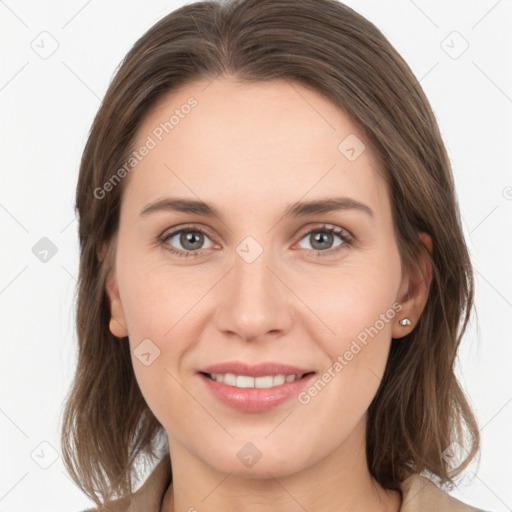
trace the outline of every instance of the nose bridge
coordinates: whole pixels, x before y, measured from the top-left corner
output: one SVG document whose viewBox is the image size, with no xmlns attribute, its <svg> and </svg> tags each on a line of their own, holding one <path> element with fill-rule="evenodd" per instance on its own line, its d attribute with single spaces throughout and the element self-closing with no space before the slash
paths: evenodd
<svg viewBox="0 0 512 512">
<path fill-rule="evenodd" d="M 255 300 L 261 300 L 265 299 L 265 295 L 270 294 L 271 289 L 275 287 L 275 283 L 271 283 L 272 274 L 268 267 L 272 267 L 272 263 L 269 250 L 264 251 L 253 259 L 252 250 L 250 247 L 246 254 L 241 253 L 243 249 L 244 245 L 241 244 L 237 249 L 237 253 L 234 259 L 234 266 L 231 278 L 233 282 L 232 293 L 238 298 L 237 303 L 241 303 L 248 299 Z M 264 302 L 269 303 L 266 299 Z"/>
<path fill-rule="evenodd" d="M 276 265 L 270 249 L 265 249 L 253 239 L 249 236 L 235 248 L 232 271 L 226 277 L 227 281 L 223 289 L 223 295 L 218 306 L 217 319 L 219 329 L 236 333 L 243 339 L 253 339 L 271 332 L 284 331 L 290 327 L 292 314 L 290 310 L 289 297 L 283 285 L 269 268 L 273 269 Z"/>
</svg>

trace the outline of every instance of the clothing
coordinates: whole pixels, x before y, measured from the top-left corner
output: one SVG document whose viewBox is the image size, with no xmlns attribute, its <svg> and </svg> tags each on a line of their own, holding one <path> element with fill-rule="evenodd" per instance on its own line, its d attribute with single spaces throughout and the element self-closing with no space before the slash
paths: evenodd
<svg viewBox="0 0 512 512">
<path fill-rule="evenodd" d="M 435 483 L 425 477 L 418 474 L 414 474 L 405 480 L 401 485 L 403 500 L 400 512 L 486 512 L 481 509 L 474 508 L 458 500 L 439 488 Z M 124 512 L 160 512 L 161 505 L 165 493 L 170 483 L 171 477 L 170 458 L 167 456 L 157 465 L 141 487 L 135 492 L 131 506 L 126 498 L 110 502 L 107 509 L 88 509 L 83 512 Z"/>
</svg>

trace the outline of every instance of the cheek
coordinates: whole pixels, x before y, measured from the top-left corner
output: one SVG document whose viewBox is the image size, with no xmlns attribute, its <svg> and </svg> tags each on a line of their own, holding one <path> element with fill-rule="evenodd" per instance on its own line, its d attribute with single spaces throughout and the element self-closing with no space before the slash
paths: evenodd
<svg viewBox="0 0 512 512">
<path fill-rule="evenodd" d="M 192 348 L 199 337 L 194 335 L 195 327 L 187 312 L 190 308 L 182 293 L 177 295 L 166 289 L 164 281 L 152 280 L 142 280 L 138 286 L 133 286 L 127 294 L 131 294 L 126 311 L 132 364 L 137 383 L 146 402 L 153 413 L 162 424 L 180 422 L 180 412 L 186 405 L 186 401 L 189 397 L 178 382 L 182 379 L 180 368 L 188 351 Z"/>
<path fill-rule="evenodd" d="M 301 402 L 311 409 L 317 417 L 321 417 L 324 425 L 343 436 L 348 436 L 365 414 L 379 387 L 387 362 L 391 338 L 392 324 L 395 320 L 400 306 L 395 303 L 395 282 L 387 278 L 378 282 L 378 275 L 366 275 L 354 280 L 352 287 L 334 289 L 334 283 L 331 283 L 331 292 L 323 296 L 322 304 L 316 303 L 317 311 L 321 311 L 321 317 L 334 333 L 325 328 L 321 336 L 311 325 L 310 336 L 327 356 L 325 366 L 318 378 L 301 396 Z M 339 284 L 346 284 L 350 281 L 341 279 Z"/>
<path fill-rule="evenodd" d="M 170 264 L 166 262 L 164 257 L 155 258 L 141 251 L 137 254 L 132 253 L 128 259 L 125 255 L 119 259 L 119 270 L 120 292 L 128 330 L 134 340 L 146 338 L 167 339 L 182 322 L 189 325 L 189 310 L 193 314 L 193 308 L 201 297 L 201 291 L 204 285 L 193 268 L 181 267 L 171 268 Z"/>
<path fill-rule="evenodd" d="M 362 344 L 371 339 L 387 340 L 391 338 L 392 324 L 400 305 L 395 301 L 400 283 L 400 269 L 399 260 L 381 258 L 381 265 L 375 262 L 343 267 L 338 272 L 325 276 L 317 276 L 314 287 L 303 285 L 303 289 L 297 292 L 304 300 L 316 319 L 310 325 L 311 337 L 324 345 L 327 352 L 333 359 L 348 349 L 354 339 Z M 380 347 L 374 347 L 377 352 Z M 319 323 L 320 318 L 320 332 L 318 329 Z"/>
</svg>

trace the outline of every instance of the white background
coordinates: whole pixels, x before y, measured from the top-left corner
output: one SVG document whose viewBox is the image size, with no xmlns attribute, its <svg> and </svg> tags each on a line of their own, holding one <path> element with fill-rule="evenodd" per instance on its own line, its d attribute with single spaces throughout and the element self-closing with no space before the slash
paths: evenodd
<svg viewBox="0 0 512 512">
<path fill-rule="evenodd" d="M 71 382 L 76 354 L 73 307 L 78 263 L 77 224 L 73 208 L 79 162 L 90 125 L 116 68 L 133 43 L 152 25 L 184 1 L 60 0 L 46 1 L 0 0 L 0 145 L 1 151 L 0 224 L 1 228 L 0 275 L 1 346 L 0 369 L 0 511 L 74 512 L 92 505 L 64 472 L 60 457 L 59 429 L 64 398 Z M 346 3 L 375 23 L 403 56 L 421 82 L 435 112 L 452 162 L 465 232 L 476 272 L 476 307 L 478 311 L 460 349 L 459 374 L 479 422 L 482 436 L 481 465 L 472 465 L 452 495 L 486 511 L 512 511 L 511 465 L 512 379 L 510 368 L 512 345 L 509 322 L 512 311 L 512 229 L 512 158 L 510 153 L 512 108 L 512 1 L 351 0 Z M 56 245 L 57 253 L 44 264 L 32 253 L 32 247 L 44 236 Z M 44 60 L 33 50 L 43 37 L 45 49 L 58 44 L 56 51 Z M 465 47 L 464 39 L 470 47 L 457 58 L 453 58 Z"/>
</svg>

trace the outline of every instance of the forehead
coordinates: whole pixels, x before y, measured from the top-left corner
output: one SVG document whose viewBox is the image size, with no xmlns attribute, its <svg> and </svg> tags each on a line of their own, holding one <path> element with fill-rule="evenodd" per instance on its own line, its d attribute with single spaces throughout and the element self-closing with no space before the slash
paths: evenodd
<svg viewBox="0 0 512 512">
<path fill-rule="evenodd" d="M 211 81 L 199 80 L 185 85 L 161 98 L 147 114 L 137 133 L 133 146 L 135 150 L 144 146 L 151 147 L 130 174 L 130 183 L 125 193 L 136 203 L 148 202 L 167 193 L 195 196 L 217 203 L 216 196 L 222 199 L 238 197 L 246 205 L 266 199 L 288 204 L 308 195 L 307 199 L 337 192 L 374 205 L 373 209 L 388 208 L 384 181 L 379 174 L 378 165 L 363 134 L 344 112 L 323 95 L 299 84 L 282 80 L 243 83 L 229 77 Z"/>
</svg>

